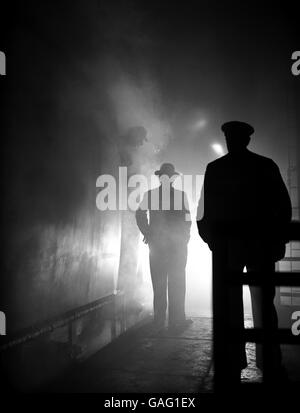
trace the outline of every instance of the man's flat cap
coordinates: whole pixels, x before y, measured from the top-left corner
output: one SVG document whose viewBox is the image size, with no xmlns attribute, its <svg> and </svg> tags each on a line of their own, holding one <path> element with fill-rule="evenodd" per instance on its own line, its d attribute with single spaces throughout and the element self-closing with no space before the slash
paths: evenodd
<svg viewBox="0 0 300 413">
<path fill-rule="evenodd" d="M 229 121 L 231 122 L 227 122 L 222 125 L 221 130 L 225 133 L 234 133 L 238 134 L 239 133 L 245 135 L 245 134 L 249 136 L 253 134 L 254 132 L 254 128 L 249 124 L 244 122 L 236 121 Z"/>
</svg>

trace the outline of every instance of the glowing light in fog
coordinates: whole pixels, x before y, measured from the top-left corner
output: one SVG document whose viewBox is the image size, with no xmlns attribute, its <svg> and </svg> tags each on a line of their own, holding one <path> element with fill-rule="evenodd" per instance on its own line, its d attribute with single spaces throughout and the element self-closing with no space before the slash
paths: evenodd
<svg viewBox="0 0 300 413">
<path fill-rule="evenodd" d="M 205 119 L 201 119 L 196 122 L 195 126 L 197 129 L 201 129 L 205 127 L 207 122 L 206 121 Z"/>
<path fill-rule="evenodd" d="M 200 119 L 199 119 L 192 125 L 192 129 L 195 131 L 198 131 L 204 128 L 207 124 L 207 123 L 206 119 L 202 118 Z"/>
<path fill-rule="evenodd" d="M 217 143 L 215 143 L 211 145 L 212 148 L 217 155 L 222 156 L 226 153 L 225 152 L 221 144 Z"/>
</svg>

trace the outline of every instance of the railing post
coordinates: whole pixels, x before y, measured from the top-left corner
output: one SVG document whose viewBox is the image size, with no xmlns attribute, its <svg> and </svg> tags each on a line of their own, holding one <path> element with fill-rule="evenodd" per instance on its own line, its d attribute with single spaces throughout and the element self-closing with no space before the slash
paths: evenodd
<svg viewBox="0 0 300 413">
<path fill-rule="evenodd" d="M 123 292 L 120 296 L 121 304 L 120 303 L 121 323 L 121 333 L 124 333 L 126 329 L 126 316 L 125 299 L 125 295 Z"/>
<path fill-rule="evenodd" d="M 113 340 L 115 339 L 117 335 L 116 329 L 116 325 L 117 307 L 116 301 L 117 299 L 117 294 L 116 292 L 112 300 L 111 307 L 111 313 L 112 311 L 111 318 L 111 340 Z"/>
</svg>

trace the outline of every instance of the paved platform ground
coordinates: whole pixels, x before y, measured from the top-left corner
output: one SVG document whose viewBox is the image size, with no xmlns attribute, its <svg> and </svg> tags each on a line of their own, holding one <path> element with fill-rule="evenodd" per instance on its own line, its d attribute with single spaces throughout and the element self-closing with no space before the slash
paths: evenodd
<svg viewBox="0 0 300 413">
<path fill-rule="evenodd" d="M 193 317 L 193 322 L 185 331 L 178 334 L 170 334 L 167 330 L 158 334 L 150 330 L 149 325 L 143 325 L 127 333 L 88 359 L 48 388 L 48 391 L 73 392 L 120 393 L 181 393 L 212 392 L 213 369 L 212 360 L 212 318 L 198 317 Z M 258 381 L 262 378 L 255 366 L 254 345 L 247 344 L 248 368 L 242 372 L 242 381 Z"/>
</svg>

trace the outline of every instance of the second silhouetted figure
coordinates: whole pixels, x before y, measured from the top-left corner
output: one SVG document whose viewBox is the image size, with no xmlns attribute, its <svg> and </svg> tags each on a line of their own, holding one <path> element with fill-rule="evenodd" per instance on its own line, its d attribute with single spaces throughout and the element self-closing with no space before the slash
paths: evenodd
<svg viewBox="0 0 300 413">
<path fill-rule="evenodd" d="M 165 324 L 167 307 L 168 313 L 169 328 L 174 331 L 185 327 L 190 321 L 185 318 L 185 295 L 186 291 L 185 270 L 187 259 L 187 246 L 190 236 L 190 228 L 191 224 L 186 194 L 182 191 L 174 188 L 173 183 L 178 174 L 172 164 L 165 162 L 155 174 L 159 177 L 161 185 L 156 188 L 145 193 L 136 215 L 137 224 L 144 237 L 144 241 L 149 245 L 150 259 L 150 267 L 154 297 L 154 322 L 155 328 L 162 329 Z"/>
<path fill-rule="evenodd" d="M 198 210 L 198 227 L 200 235 L 213 252 L 213 264 L 219 288 L 214 295 L 214 299 L 223 303 L 223 308 L 219 308 L 216 322 L 226 335 L 230 329 L 226 342 L 228 360 L 223 360 L 226 369 L 225 376 L 230 373 L 233 379 L 239 380 L 241 369 L 246 367 L 245 351 L 241 333 L 244 325 L 242 290 L 242 285 L 230 276 L 235 273 L 241 273 L 246 266 L 248 272 L 255 271 L 270 277 L 267 281 L 266 293 L 263 300 L 261 288 L 250 287 L 254 327 L 262 327 L 263 309 L 268 315 L 268 327 L 275 335 L 277 328 L 277 313 L 274 305 L 275 287 L 270 275 L 275 270 L 275 262 L 284 258 L 287 228 L 291 218 L 291 204 L 289 196 L 278 167 L 272 160 L 252 152 L 246 148 L 255 129 L 245 122 L 234 121 L 225 123 L 222 127 L 226 140 L 228 154 L 208 164 Z M 274 341 L 268 350 L 271 358 L 274 377 L 281 371 L 281 359 L 280 346 Z M 262 368 L 261 347 L 257 346 L 257 365 Z"/>
</svg>

